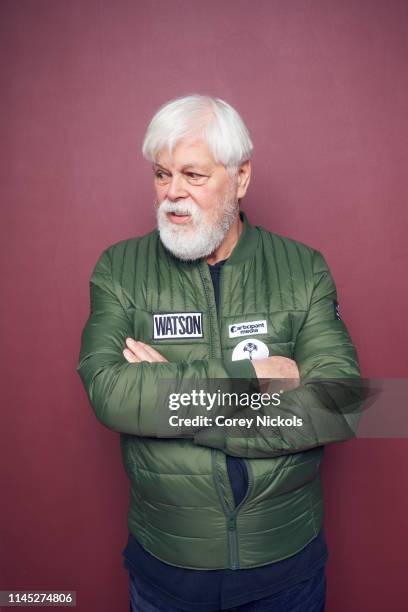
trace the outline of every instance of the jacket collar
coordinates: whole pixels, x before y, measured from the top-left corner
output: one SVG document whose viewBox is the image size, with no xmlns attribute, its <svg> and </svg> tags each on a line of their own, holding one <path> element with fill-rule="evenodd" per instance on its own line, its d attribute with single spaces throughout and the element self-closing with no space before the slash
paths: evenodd
<svg viewBox="0 0 408 612">
<path fill-rule="evenodd" d="M 245 261 L 250 259 L 254 254 L 258 244 L 259 234 L 255 226 L 251 225 L 246 215 L 243 211 L 240 211 L 240 217 L 243 222 L 243 229 L 239 238 L 225 265 L 233 265 L 242 263 Z"/>
</svg>

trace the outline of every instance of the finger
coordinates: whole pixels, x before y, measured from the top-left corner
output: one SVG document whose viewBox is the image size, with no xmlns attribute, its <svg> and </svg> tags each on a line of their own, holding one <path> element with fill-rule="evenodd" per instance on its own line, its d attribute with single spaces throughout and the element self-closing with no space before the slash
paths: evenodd
<svg viewBox="0 0 408 612">
<path fill-rule="evenodd" d="M 139 341 L 139 342 L 142 346 L 149 354 L 155 362 L 167 362 L 167 359 L 162 355 L 155 349 L 149 345 Z"/>
<path fill-rule="evenodd" d="M 142 342 L 133 340 L 132 338 L 126 338 L 126 343 L 128 348 L 141 360 L 151 362 L 166 362 L 167 360 L 157 351 L 148 345 Z"/>
<path fill-rule="evenodd" d="M 146 349 L 141 343 L 130 338 L 126 338 L 126 344 L 128 349 L 130 349 L 133 354 L 138 358 L 138 361 L 145 361 L 150 362 L 154 361 L 152 357 Z"/>
<path fill-rule="evenodd" d="M 132 351 L 128 349 L 124 349 L 123 352 L 123 354 L 126 360 L 130 363 L 136 363 L 140 361 L 132 352 Z"/>
</svg>

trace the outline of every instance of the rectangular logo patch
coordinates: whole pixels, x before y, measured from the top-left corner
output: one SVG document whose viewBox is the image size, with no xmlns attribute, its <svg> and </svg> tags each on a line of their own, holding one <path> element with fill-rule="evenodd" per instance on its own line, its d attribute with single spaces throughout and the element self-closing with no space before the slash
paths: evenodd
<svg viewBox="0 0 408 612">
<path fill-rule="evenodd" d="M 202 338 L 203 334 L 202 313 L 192 312 L 194 313 L 162 313 L 153 315 L 153 338 L 157 340 L 164 339 L 191 338 Z"/>
<path fill-rule="evenodd" d="M 267 320 L 261 320 L 260 321 L 256 321 L 237 323 L 229 325 L 229 336 L 230 338 L 243 336 L 260 334 L 267 333 Z"/>
</svg>

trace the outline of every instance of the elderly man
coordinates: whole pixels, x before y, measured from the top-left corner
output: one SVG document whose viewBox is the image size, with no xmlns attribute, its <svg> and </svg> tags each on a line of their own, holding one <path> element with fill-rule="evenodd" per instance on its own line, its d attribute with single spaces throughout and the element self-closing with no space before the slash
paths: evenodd
<svg viewBox="0 0 408 612">
<path fill-rule="evenodd" d="M 153 117 L 146 134 L 142 151 L 153 167 L 158 229 L 144 236 L 125 240 L 108 247 L 99 258 L 91 278 L 91 312 L 83 332 L 78 370 L 99 422 L 120 434 L 123 462 L 132 486 L 128 518 L 129 538 L 123 554 L 130 578 L 131 610 L 154 611 L 269 610 L 291 612 L 316 612 L 324 609 L 327 550 L 322 526 L 323 508 L 319 471 L 324 444 L 349 438 L 348 420 L 337 413 L 329 428 L 326 420 L 327 405 L 338 407 L 335 394 L 322 393 L 310 382 L 314 379 L 359 379 L 356 351 L 339 315 L 335 285 L 322 254 L 306 245 L 251 225 L 239 205 L 250 183 L 252 142 L 240 115 L 227 102 L 206 96 L 193 95 L 167 102 Z M 192 388 L 210 380 L 244 381 L 254 393 L 264 379 L 291 379 L 280 405 L 263 406 L 258 413 L 273 419 L 284 410 L 304 426 L 272 427 L 269 435 L 240 435 L 206 420 L 186 434 L 160 435 L 163 411 L 160 380 L 173 381 L 173 392 L 188 381 Z"/>
</svg>

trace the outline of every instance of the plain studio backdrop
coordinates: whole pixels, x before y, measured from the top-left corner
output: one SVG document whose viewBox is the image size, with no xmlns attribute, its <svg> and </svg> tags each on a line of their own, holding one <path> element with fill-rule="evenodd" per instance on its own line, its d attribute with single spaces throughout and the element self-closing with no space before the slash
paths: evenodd
<svg viewBox="0 0 408 612">
<path fill-rule="evenodd" d="M 365 377 L 407 377 L 407 242 L 408 4 L 403 0 L 255 0 L 2 0 L 0 6 L 1 130 L 1 360 L 1 545 L 0 590 L 77 590 L 79 612 L 128 612 L 127 575 L 120 556 L 127 537 L 128 483 L 120 460 L 119 436 L 97 423 L 76 370 L 81 331 L 89 311 L 89 276 L 102 250 L 116 241 L 147 232 L 154 227 L 152 170 L 139 152 L 147 123 L 160 105 L 171 98 L 195 92 L 220 96 L 238 109 L 250 129 L 255 146 L 252 184 L 242 206 L 253 223 L 306 243 L 324 253 L 336 281 L 342 316 L 357 347 Z M 405 611 L 408 591 L 406 569 L 408 532 L 407 439 L 361 438 L 327 448 L 323 471 L 327 537 L 330 549 L 327 612 Z"/>
</svg>

